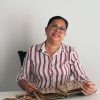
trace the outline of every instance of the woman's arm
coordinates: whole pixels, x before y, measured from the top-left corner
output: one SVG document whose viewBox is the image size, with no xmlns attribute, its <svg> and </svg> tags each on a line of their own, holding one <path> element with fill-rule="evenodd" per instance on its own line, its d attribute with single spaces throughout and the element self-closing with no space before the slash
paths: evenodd
<svg viewBox="0 0 100 100">
<path fill-rule="evenodd" d="M 28 81 L 21 79 L 23 80 L 18 81 L 19 86 L 24 90 L 29 93 L 33 93 L 36 89 L 35 85 L 31 83 L 27 82 Z"/>
<path fill-rule="evenodd" d="M 86 94 L 84 95 L 88 95 L 92 94 L 97 91 L 96 86 L 93 82 L 90 81 L 90 80 L 85 73 L 85 72 L 80 63 L 78 55 L 75 49 L 73 49 L 71 53 L 71 59 L 70 59 L 72 66 L 71 64 L 71 69 L 74 75 L 74 78 L 78 81 L 82 83 L 82 88 L 81 86 L 82 90 L 82 93 Z"/>
</svg>

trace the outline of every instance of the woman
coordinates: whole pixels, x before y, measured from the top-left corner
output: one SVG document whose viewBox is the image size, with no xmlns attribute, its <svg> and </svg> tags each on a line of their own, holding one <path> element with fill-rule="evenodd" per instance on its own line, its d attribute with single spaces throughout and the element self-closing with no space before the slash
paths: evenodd
<svg viewBox="0 0 100 100">
<path fill-rule="evenodd" d="M 92 83 L 86 75 L 80 64 L 78 56 L 75 49 L 62 43 L 63 40 L 67 33 L 67 30 L 68 24 L 67 20 L 60 16 L 55 16 L 50 19 L 46 28 L 45 27 L 46 36 L 47 34 L 47 39 L 43 43 L 33 46 L 30 47 L 32 48 L 29 48 L 25 61 L 24 65 L 22 69 L 17 78 L 19 86 L 25 90 L 26 91 L 30 93 L 34 92 L 37 89 L 44 88 L 48 88 L 52 87 L 55 88 L 60 85 L 63 85 L 66 81 L 70 81 L 72 74 L 74 77 L 74 79 L 82 83 L 82 91 L 85 95 L 89 95 L 94 93 L 96 91 L 96 87 L 94 83 Z"/>
</svg>

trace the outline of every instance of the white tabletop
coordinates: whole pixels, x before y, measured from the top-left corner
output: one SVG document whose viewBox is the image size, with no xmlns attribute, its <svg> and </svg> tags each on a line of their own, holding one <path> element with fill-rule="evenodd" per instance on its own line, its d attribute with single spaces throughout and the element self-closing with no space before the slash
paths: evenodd
<svg viewBox="0 0 100 100">
<path fill-rule="evenodd" d="M 25 94 L 25 92 L 23 91 L 9 91 L 5 92 L 0 92 L 0 100 L 2 100 L 6 98 L 15 98 L 16 95 Z"/>
<path fill-rule="evenodd" d="M 100 100 L 100 91 L 97 91 L 97 92 L 89 96 L 74 96 L 64 99 L 59 99 L 62 100 Z M 25 94 L 25 92 L 21 91 L 9 91 L 7 92 L 0 92 L 0 100 L 3 100 L 5 98 L 15 98 L 15 96 L 21 94 Z"/>
</svg>

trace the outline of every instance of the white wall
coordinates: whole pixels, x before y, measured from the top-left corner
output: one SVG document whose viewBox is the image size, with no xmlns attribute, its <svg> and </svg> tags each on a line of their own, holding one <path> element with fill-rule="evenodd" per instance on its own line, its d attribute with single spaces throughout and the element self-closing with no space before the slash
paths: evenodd
<svg viewBox="0 0 100 100">
<path fill-rule="evenodd" d="M 68 34 L 67 35 L 64 41 L 67 44 L 71 44 L 69 45 L 75 46 L 79 54 L 81 62 L 83 66 L 91 80 L 95 82 L 98 86 L 100 86 L 100 82 L 99 78 L 100 76 L 99 72 L 100 68 L 99 58 L 100 54 L 100 44 L 99 40 L 100 36 L 100 10 L 99 12 L 100 6 L 100 0 L 0 0 L 0 52 L 0 91 L 13 90 L 17 90 L 19 89 L 17 84 L 15 80 L 18 72 L 21 66 L 20 65 L 19 58 L 17 54 L 18 49 L 19 50 L 26 50 L 33 44 L 41 42 L 45 40 L 45 34 L 44 29 L 50 17 L 54 16 L 55 15 L 60 15 L 66 18 L 69 22 Z"/>
</svg>

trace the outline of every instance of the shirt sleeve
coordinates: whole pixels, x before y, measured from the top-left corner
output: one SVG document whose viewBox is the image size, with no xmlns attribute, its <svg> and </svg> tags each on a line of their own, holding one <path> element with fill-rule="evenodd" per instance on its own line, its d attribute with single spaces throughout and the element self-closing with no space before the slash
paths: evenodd
<svg viewBox="0 0 100 100">
<path fill-rule="evenodd" d="M 89 81 L 89 79 L 86 74 L 83 68 L 82 67 L 80 62 L 79 59 L 78 55 L 75 49 L 76 48 L 71 48 L 70 57 L 70 62 L 72 73 L 75 79 L 80 82 L 82 83 L 88 81 Z"/>
<path fill-rule="evenodd" d="M 18 75 L 17 76 L 16 80 L 18 81 L 23 79 L 24 80 L 32 82 L 33 80 L 32 81 L 33 77 L 32 79 L 33 74 L 32 76 L 33 72 L 33 68 L 34 70 L 33 66 L 34 68 L 31 57 L 32 55 L 32 47 L 30 48 L 29 49 L 27 52 L 26 56 L 24 60 L 24 63 Z"/>
</svg>

